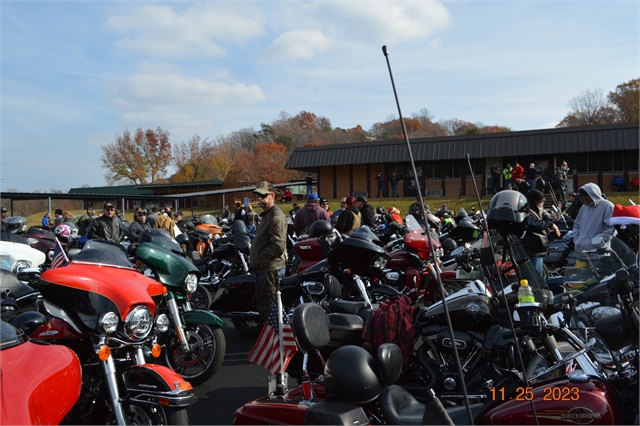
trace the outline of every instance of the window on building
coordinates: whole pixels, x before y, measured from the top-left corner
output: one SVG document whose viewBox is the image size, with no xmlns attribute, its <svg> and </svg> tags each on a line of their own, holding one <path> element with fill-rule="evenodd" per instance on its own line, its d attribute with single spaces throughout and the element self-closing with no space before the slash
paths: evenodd
<svg viewBox="0 0 640 426">
<path fill-rule="evenodd" d="M 624 167 L 624 157 L 623 153 L 618 152 L 613 154 L 613 170 L 616 171 L 622 171 Z M 636 161 L 637 159 L 637 154 L 636 156 Z"/>
<path fill-rule="evenodd" d="M 634 151 L 627 152 L 628 155 L 625 156 L 628 158 L 628 170 L 631 172 L 637 172 L 639 169 L 639 151 L 637 150 L 632 150 Z"/>
<path fill-rule="evenodd" d="M 597 172 L 598 170 L 598 154 L 596 153 L 590 153 L 588 156 L 588 172 Z"/>
<path fill-rule="evenodd" d="M 615 170 L 613 166 L 613 157 L 612 153 L 608 152 L 610 153 L 601 153 L 601 157 L 602 169 L 603 172 L 609 172 Z"/>
</svg>

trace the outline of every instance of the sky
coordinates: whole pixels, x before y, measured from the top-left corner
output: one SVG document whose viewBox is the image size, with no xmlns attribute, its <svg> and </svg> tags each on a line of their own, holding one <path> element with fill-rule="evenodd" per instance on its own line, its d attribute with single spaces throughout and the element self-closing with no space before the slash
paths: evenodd
<svg viewBox="0 0 640 426">
<path fill-rule="evenodd" d="M 292 116 L 304 110 L 329 119 L 333 127 L 369 129 L 375 123 L 399 117 L 389 72 L 381 47 L 386 45 L 403 117 L 408 117 L 426 107 L 433 115 L 435 121 L 456 118 L 476 123 L 507 126 L 514 130 L 553 128 L 569 111 L 568 102 L 585 90 L 601 89 L 605 95 L 618 85 L 640 76 L 639 2 L 635 1 L 291 1 L 226 1 L 0 1 L 1 28 L 1 191 L 67 191 L 71 188 L 106 185 L 100 159 L 103 147 L 124 131 L 162 127 L 176 144 L 197 135 L 211 140 L 247 128 L 260 129 L 260 123 L 273 123 L 283 111 Z"/>
</svg>

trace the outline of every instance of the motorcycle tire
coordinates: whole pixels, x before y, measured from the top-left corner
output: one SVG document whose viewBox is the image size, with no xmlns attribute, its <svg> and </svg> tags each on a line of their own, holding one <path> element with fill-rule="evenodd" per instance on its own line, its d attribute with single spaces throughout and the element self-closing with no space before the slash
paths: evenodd
<svg viewBox="0 0 640 426">
<path fill-rule="evenodd" d="M 193 309 L 197 310 L 201 310 L 208 311 L 213 301 L 211 294 L 205 286 L 199 284 L 196 290 L 192 295 L 192 298 L 190 299 L 190 303 Z"/>
<path fill-rule="evenodd" d="M 186 408 L 177 409 L 173 409 L 160 406 L 144 404 L 125 404 L 123 407 L 127 425 L 189 425 L 188 413 Z M 107 424 L 117 424 L 117 422 L 110 413 Z"/>
<path fill-rule="evenodd" d="M 163 352 L 163 364 L 178 373 L 186 380 L 195 386 L 202 384 L 215 375 L 223 362 L 226 350 L 226 343 L 224 333 L 220 327 L 206 324 L 187 324 L 185 330 L 191 351 L 186 354 L 180 346 L 176 335 L 172 336 L 171 340 Z"/>
<path fill-rule="evenodd" d="M 235 328 L 242 334 L 249 337 L 257 337 L 260 333 L 264 323 L 260 320 L 248 320 L 244 319 L 232 318 L 232 322 Z"/>
</svg>

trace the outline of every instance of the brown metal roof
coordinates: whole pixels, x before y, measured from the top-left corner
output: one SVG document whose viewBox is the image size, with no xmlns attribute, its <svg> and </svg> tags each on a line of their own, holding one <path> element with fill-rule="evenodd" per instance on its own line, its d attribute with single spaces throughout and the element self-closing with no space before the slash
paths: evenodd
<svg viewBox="0 0 640 426">
<path fill-rule="evenodd" d="M 414 161 L 466 159 L 466 154 L 473 158 L 528 156 L 532 155 L 625 150 L 637 150 L 639 146 L 639 123 L 626 123 L 624 124 L 562 128 L 449 137 L 422 138 L 410 140 Z M 405 140 L 380 141 L 295 148 L 285 165 L 286 169 L 304 170 L 324 166 L 376 163 L 405 162 L 409 160 Z"/>
</svg>

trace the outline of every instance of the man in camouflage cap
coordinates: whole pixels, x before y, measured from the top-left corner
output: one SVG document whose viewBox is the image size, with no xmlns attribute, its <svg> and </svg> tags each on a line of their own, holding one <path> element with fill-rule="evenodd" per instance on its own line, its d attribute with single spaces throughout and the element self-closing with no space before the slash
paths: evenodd
<svg viewBox="0 0 640 426">
<path fill-rule="evenodd" d="M 257 300 L 257 308 L 261 318 L 266 321 L 275 302 L 279 284 L 279 273 L 286 265 L 286 241 L 287 223 L 285 213 L 275 204 L 276 190 L 268 181 L 261 181 L 253 192 L 256 199 L 257 205 L 263 209 L 260 222 L 250 249 L 250 272 L 255 274 L 257 278 L 256 296 Z"/>
</svg>

